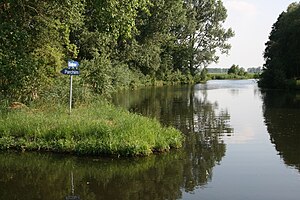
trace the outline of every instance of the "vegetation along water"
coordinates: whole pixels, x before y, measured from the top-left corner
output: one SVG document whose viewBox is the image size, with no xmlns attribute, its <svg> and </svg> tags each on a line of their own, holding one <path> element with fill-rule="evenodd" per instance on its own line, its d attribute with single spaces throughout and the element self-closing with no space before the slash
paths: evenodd
<svg viewBox="0 0 300 200">
<path fill-rule="evenodd" d="M 65 199 L 70 195 L 78 194 L 83 199 L 220 199 L 230 200 L 249 199 L 255 200 L 266 199 L 278 200 L 285 199 L 298 200 L 300 196 L 299 159 L 299 95 L 297 91 L 271 90 L 266 89 L 299 89 L 300 69 L 300 50 L 299 35 L 300 3 L 293 3 L 278 18 L 274 24 L 264 54 L 265 62 L 258 84 L 263 90 L 258 89 L 256 80 L 206 81 L 210 79 L 231 79 L 250 78 L 243 69 L 234 64 L 225 77 L 207 75 L 207 65 L 218 60 L 217 52 L 226 53 L 231 49 L 228 41 L 235 33 L 229 28 L 224 28 L 227 12 L 221 0 L 198 1 L 182 0 L 139 0 L 133 1 L 109 0 L 73 0 L 45 1 L 33 0 L 29 1 L 0 1 L 0 150 L 0 197 L 4 199 Z M 66 67 L 69 58 L 79 62 L 80 76 L 74 77 L 73 113 L 69 115 L 67 111 L 69 80 L 59 72 Z M 136 158 L 138 156 L 180 148 L 169 153 Z M 125 108 L 118 108 L 107 102 L 108 98 L 115 104 Z M 143 86 L 157 86 L 172 85 L 174 86 L 153 88 Z M 27 151 L 47 151 L 45 154 Z M 64 155 L 69 153 L 88 156 Z M 109 155 L 112 157 L 99 157 L 99 155 Z M 14 105 L 21 105 L 17 110 Z"/>
<path fill-rule="evenodd" d="M 290 4 L 287 10 L 281 13 L 277 20 L 274 24 L 270 33 L 269 40 L 266 44 L 266 48 L 264 53 L 264 57 L 266 61 L 264 65 L 264 71 L 260 79 L 259 83 L 260 87 L 266 88 L 279 89 L 299 89 L 300 81 L 299 83 L 300 75 L 300 63 L 299 54 L 300 50 L 299 35 L 300 3 L 294 3 Z"/>
<path fill-rule="evenodd" d="M 173 128 L 163 127 L 153 119 L 149 119 L 117 109 L 104 103 L 97 104 L 92 100 L 107 98 L 114 92 L 125 88 L 132 89 L 142 86 L 187 83 L 205 80 L 206 76 L 198 75 L 205 65 L 217 60 L 216 51 L 226 53 L 231 48 L 227 40 L 234 35 L 232 29 L 222 27 L 228 15 L 222 1 L 216 0 L 211 1 L 153 0 L 122 1 L 118 0 L 101 1 L 95 0 L 84 1 L 80 0 L 43 1 L 34 0 L 32 1 L 4 1 L 0 3 L 0 88 L 1 104 L 0 145 L 2 150 L 15 149 L 23 151 L 34 150 L 84 154 L 146 155 L 154 151 L 165 151 L 173 147 L 177 148 L 182 145 L 183 137 L 181 133 Z M 78 60 L 80 73 L 73 81 L 74 113 L 69 117 L 63 108 L 68 100 L 69 79 L 59 72 L 66 67 L 69 59 Z M 26 104 L 30 109 L 6 110 L 12 101 Z"/>
<path fill-rule="evenodd" d="M 92 105 L 75 108 L 70 116 L 64 108 L 51 110 L 49 108 L 44 110 L 25 108 L 19 109 L 9 108 L 12 109 L 0 114 L 0 150 L 7 150 L 34 151 L 44 151 L 91 155 L 109 155 L 126 156 L 149 155 L 150 153 L 167 151 L 171 148 L 178 148 L 182 146 L 183 136 L 178 130 L 170 127 L 162 127 L 157 120 L 147 118 L 131 113 L 122 109 L 118 109 L 107 103 L 99 102 Z"/>
<path fill-rule="evenodd" d="M 146 85 L 189 83 L 197 79 L 197 75 L 202 68 L 208 64 L 217 60 L 216 51 L 226 53 L 231 48 L 227 40 L 233 36 L 233 30 L 222 27 L 228 15 L 222 1 L 216 0 L 209 1 L 161 0 L 138 0 L 134 1 L 106 0 L 102 1 L 94 0 L 83 1 L 79 0 L 43 1 L 34 0 L 30 1 L 4 1 L 0 3 L 0 65 L 0 92 L 7 97 L 24 101 L 50 97 L 49 94 L 60 96 L 63 89 L 66 84 L 66 78 L 60 72 L 66 65 L 68 59 L 73 59 L 79 61 L 81 74 L 78 78 L 78 85 L 89 89 L 94 93 L 105 95 L 116 89 L 125 88 L 131 88 Z"/>
<path fill-rule="evenodd" d="M 156 154 L 144 157 L 122 157 L 76 156 L 60 154 L 26 152 L 20 153 L 6 152 L 0 152 L 0 195 L 3 200 L 20 199 L 24 200 L 41 199 L 46 200 L 65 199 L 73 194 L 83 200 L 120 199 L 129 200 L 152 199 L 208 199 L 236 200 L 245 199 L 258 200 L 265 199 L 280 200 L 284 199 L 298 200 L 300 196 L 300 156 L 299 135 L 300 127 L 299 120 L 300 96 L 299 91 L 290 92 L 273 90 L 261 91 L 254 80 L 213 80 L 206 83 L 193 86 L 172 86 L 119 92 L 113 97 L 115 104 L 137 113 L 150 117 L 155 117 L 166 126 L 172 125 L 185 134 L 185 141 L 182 148 L 162 154 Z"/>
</svg>

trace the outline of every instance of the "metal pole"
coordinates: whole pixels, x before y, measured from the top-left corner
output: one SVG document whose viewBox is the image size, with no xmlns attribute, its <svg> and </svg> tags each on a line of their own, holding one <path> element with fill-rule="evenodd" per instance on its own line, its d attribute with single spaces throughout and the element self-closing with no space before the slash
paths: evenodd
<svg viewBox="0 0 300 200">
<path fill-rule="evenodd" d="M 74 195 L 74 191 L 75 193 L 74 187 L 74 183 L 73 172 L 71 172 L 71 190 L 73 197 Z"/>
<path fill-rule="evenodd" d="M 69 114 L 71 114 L 72 104 L 72 77 L 74 76 L 70 75 L 70 93 L 69 106 Z"/>
</svg>

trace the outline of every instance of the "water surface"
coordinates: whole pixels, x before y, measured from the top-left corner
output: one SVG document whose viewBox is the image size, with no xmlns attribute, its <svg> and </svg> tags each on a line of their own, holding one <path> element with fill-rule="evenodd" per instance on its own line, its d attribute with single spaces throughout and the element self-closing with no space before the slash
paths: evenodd
<svg viewBox="0 0 300 200">
<path fill-rule="evenodd" d="M 58 199 L 62 200 L 69 196 L 79 196 L 81 200 L 112 199 L 207 199 L 237 200 L 244 199 L 255 200 L 268 199 L 273 200 L 280 199 L 298 200 L 300 196 L 300 121 L 300 94 L 275 91 L 260 91 L 254 79 L 241 81 L 210 81 L 206 84 L 201 84 L 193 86 L 180 86 L 143 89 L 118 93 L 114 98 L 114 103 L 131 111 L 150 117 L 154 117 L 167 126 L 172 125 L 181 130 L 186 136 L 184 148 L 160 155 L 155 155 L 145 158 L 132 158 L 128 159 L 95 157 L 91 158 L 61 155 L 30 153 L 0 153 L 0 199 L 43 199 L 47 200 Z"/>
</svg>

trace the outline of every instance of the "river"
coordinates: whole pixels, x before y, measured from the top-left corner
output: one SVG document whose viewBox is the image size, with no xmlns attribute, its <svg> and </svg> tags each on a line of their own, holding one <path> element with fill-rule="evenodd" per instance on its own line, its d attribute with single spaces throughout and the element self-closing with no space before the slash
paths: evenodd
<svg viewBox="0 0 300 200">
<path fill-rule="evenodd" d="M 115 158 L 81 157 L 52 154 L 26 153 L 0 153 L 0 199 L 10 200 L 14 199 L 31 200 L 36 199 L 51 200 L 76 199 L 87 200 L 110 199 L 123 199 L 127 200 L 144 199 L 148 200 L 179 199 L 190 200 L 194 199 L 209 200 L 263 200 L 299 200 L 300 193 L 300 93 L 276 91 L 261 91 L 254 80 L 218 80 L 192 86 L 179 86 L 152 88 L 120 92 L 113 96 L 113 102 L 117 105 L 136 113 L 157 119 L 166 126 L 174 126 L 183 132 L 186 137 L 184 148 L 167 153 L 141 158 Z"/>
</svg>

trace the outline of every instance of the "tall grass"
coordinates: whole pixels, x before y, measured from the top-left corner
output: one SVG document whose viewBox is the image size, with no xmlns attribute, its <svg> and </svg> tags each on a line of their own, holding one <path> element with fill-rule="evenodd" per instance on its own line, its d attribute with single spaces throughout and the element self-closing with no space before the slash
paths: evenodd
<svg viewBox="0 0 300 200">
<path fill-rule="evenodd" d="M 208 77 L 209 79 L 216 80 L 234 79 L 251 79 L 256 78 L 259 76 L 256 74 L 248 73 L 245 75 L 230 74 L 222 73 L 211 73 L 213 74 L 209 74 Z"/>
<path fill-rule="evenodd" d="M 169 127 L 162 127 L 160 123 L 156 120 L 147 118 L 131 113 L 120 108 L 116 108 L 108 103 L 104 102 L 99 102 L 86 106 L 82 106 L 73 110 L 71 115 L 69 115 L 67 109 L 61 107 L 55 108 L 32 109 L 10 110 L 0 116 L 0 150 L 14 149 L 22 151 L 46 151 L 78 154 L 99 155 L 105 154 L 106 155 L 129 156 L 148 155 L 157 151 L 167 151 L 171 148 L 180 148 L 184 139 L 182 134 L 176 129 Z"/>
</svg>

